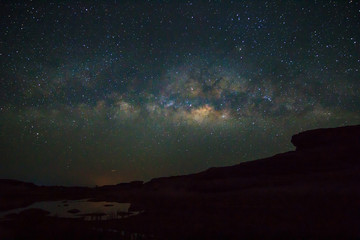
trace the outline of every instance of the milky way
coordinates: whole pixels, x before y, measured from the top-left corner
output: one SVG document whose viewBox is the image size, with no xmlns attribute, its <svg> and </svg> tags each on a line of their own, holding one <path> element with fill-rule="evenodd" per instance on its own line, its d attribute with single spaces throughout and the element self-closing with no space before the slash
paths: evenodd
<svg viewBox="0 0 360 240">
<path fill-rule="evenodd" d="M 45 2 L 37 1 L 9 1 L 2 3 L 1 25 L 0 142 L 0 177 L 31 181 L 39 184 L 86 185 L 93 186 L 135 180 L 148 180 L 154 177 L 192 173 L 216 166 L 227 166 L 293 149 L 290 143 L 291 135 L 306 129 L 360 124 L 360 5 L 358 1 L 98 1 Z"/>
</svg>

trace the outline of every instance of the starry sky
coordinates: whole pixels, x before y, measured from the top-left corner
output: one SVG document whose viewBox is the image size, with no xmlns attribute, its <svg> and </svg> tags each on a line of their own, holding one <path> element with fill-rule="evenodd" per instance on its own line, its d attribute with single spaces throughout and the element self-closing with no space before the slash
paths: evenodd
<svg viewBox="0 0 360 240">
<path fill-rule="evenodd" d="M 215 166 L 228 166 L 294 149 L 290 142 L 291 136 L 300 131 L 315 128 L 360 124 L 360 1 L 310 1 L 306 0 L 262 1 L 223 1 L 219 0 L 197 1 L 116 1 L 1 1 L 0 62 L 0 178 L 12 178 L 44 185 L 83 185 L 92 186 L 139 180 L 149 180 L 154 177 L 193 173 Z"/>
</svg>

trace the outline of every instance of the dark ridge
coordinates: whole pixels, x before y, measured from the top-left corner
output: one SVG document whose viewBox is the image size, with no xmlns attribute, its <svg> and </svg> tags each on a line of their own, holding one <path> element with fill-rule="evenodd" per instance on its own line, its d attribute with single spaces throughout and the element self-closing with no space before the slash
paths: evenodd
<svg viewBox="0 0 360 240">
<path fill-rule="evenodd" d="M 360 125 L 356 125 L 354 126 L 349 126 L 334 128 L 329 128 L 310 130 L 302 132 L 293 136 L 291 140 L 292 144 L 296 147 L 296 150 L 301 150 L 322 147 L 347 146 L 349 147 L 360 146 Z"/>
<path fill-rule="evenodd" d="M 239 179 L 234 181 L 233 188 L 244 186 L 242 182 L 248 182 L 250 178 L 253 180 L 271 176 L 290 176 L 294 174 L 300 174 L 313 172 L 335 171 L 347 168 L 352 164 L 356 166 L 360 165 L 360 125 L 355 126 L 351 126 L 335 128 L 310 130 L 294 135 L 291 141 L 297 147 L 296 151 L 292 151 L 279 154 L 267 158 L 241 163 L 237 165 L 222 167 L 213 167 L 199 173 L 187 175 L 156 178 L 145 184 L 145 189 L 165 189 L 174 187 L 178 189 L 185 189 L 189 188 L 193 189 L 195 184 L 198 191 L 199 189 L 199 182 L 212 181 L 222 179 Z M 221 189 L 221 186 L 216 188 Z M 223 186 L 228 190 L 228 187 Z"/>
<path fill-rule="evenodd" d="M 36 187 L 38 186 L 32 183 L 24 182 L 18 180 L 8 179 L 0 179 L 0 186 L 15 186 L 32 187 Z"/>
</svg>

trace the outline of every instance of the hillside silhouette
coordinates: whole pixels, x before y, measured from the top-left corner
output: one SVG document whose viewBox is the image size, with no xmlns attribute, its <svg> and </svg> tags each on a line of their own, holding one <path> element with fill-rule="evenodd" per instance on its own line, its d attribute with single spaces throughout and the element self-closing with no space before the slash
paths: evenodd
<svg viewBox="0 0 360 240">
<path fill-rule="evenodd" d="M 27 239 L 31 238 L 46 239 L 56 232 L 58 239 L 85 237 L 89 239 L 116 239 L 120 237 L 124 239 L 275 239 L 283 238 L 292 239 L 355 239 L 360 237 L 360 125 L 335 128 L 310 130 L 294 135 L 291 140 L 296 150 L 279 154 L 266 158 L 242 163 L 232 166 L 211 168 L 202 172 L 188 175 L 157 178 L 145 183 L 137 181 L 93 188 L 77 187 L 45 187 L 13 180 L 0 180 L 1 197 L 0 212 L 27 206 L 34 202 L 67 199 L 81 199 L 88 198 L 92 201 L 107 201 L 132 203 L 130 209 L 140 213 L 131 217 L 94 222 L 85 222 L 81 220 L 56 218 L 48 216 L 42 212 L 35 214 L 37 221 L 46 222 L 43 226 L 23 219 L 32 219 L 31 214 L 14 214 L 6 221 L 0 221 L 0 237 Z M 103 229 L 93 234 L 94 227 Z M 137 235 L 125 235 L 123 231 Z"/>
</svg>

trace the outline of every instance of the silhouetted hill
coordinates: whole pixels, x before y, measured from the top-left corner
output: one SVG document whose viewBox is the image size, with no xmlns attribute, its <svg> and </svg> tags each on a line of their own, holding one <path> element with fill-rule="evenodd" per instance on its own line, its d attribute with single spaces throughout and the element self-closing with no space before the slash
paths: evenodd
<svg viewBox="0 0 360 240">
<path fill-rule="evenodd" d="M 0 179 L 0 188 L 2 193 L 4 194 L 4 193 L 9 191 L 12 192 L 17 192 L 23 190 L 32 190 L 36 188 L 37 187 L 35 184 L 31 183 L 24 182 L 16 180 L 6 179 Z"/>
<path fill-rule="evenodd" d="M 318 129 L 302 132 L 293 136 L 291 140 L 294 146 L 296 146 L 297 150 L 302 150 L 316 148 L 323 148 L 338 147 L 355 148 L 360 146 L 360 124 L 355 126 L 349 126 L 336 128 Z"/>
<path fill-rule="evenodd" d="M 130 219 L 128 224 L 145 225 L 147 230 L 156 232 L 165 238 L 169 237 L 178 239 L 198 237 L 204 239 L 262 239 L 266 238 L 307 239 L 329 239 L 360 238 L 360 215 L 357 211 L 360 207 L 360 125 L 328 129 L 320 129 L 307 131 L 293 136 L 292 141 L 297 150 L 283 153 L 267 158 L 242 163 L 234 166 L 211 168 L 200 173 L 183 176 L 168 177 L 154 179 L 144 185 L 142 192 L 134 200 L 134 208 L 144 209 L 148 216 L 139 216 L 137 220 Z"/>
<path fill-rule="evenodd" d="M 166 189 L 171 188 L 192 190 L 221 191 L 226 191 L 240 189 L 246 186 L 261 185 L 265 186 L 282 182 L 288 183 L 297 180 L 298 174 L 312 174 L 328 172 L 337 172 L 348 169 L 350 171 L 358 171 L 360 164 L 360 125 L 328 129 L 319 129 L 307 131 L 297 134 L 292 137 L 292 143 L 297 147 L 296 151 L 292 151 L 280 154 L 267 158 L 246 162 L 233 166 L 212 168 L 200 173 L 182 176 L 166 177 L 153 179 L 148 183 L 144 185 L 145 189 Z M 304 175 L 303 181 L 306 180 Z"/>
<path fill-rule="evenodd" d="M 296 150 L 253 161 L 245 162 L 233 166 L 212 168 L 199 173 L 179 176 L 156 178 L 146 183 L 138 181 L 94 188 L 38 187 L 32 184 L 9 180 L 0 180 L 0 187 L 5 186 L 6 191 L 12 193 L 11 198 L 0 198 L 2 201 L 23 199 L 24 192 L 37 201 L 41 199 L 70 198 L 84 198 L 90 197 L 98 201 L 107 201 L 130 202 L 132 210 L 138 210 L 143 213 L 120 222 L 103 223 L 102 227 L 125 229 L 130 232 L 145 233 L 151 239 L 157 238 L 162 239 L 360 239 L 360 125 L 339 128 L 310 130 L 294 135 L 291 140 Z M 11 208 L 17 205 L 11 202 Z M 13 225 L 16 230 L 16 220 Z M 77 225 L 73 221 L 74 229 Z"/>
</svg>

